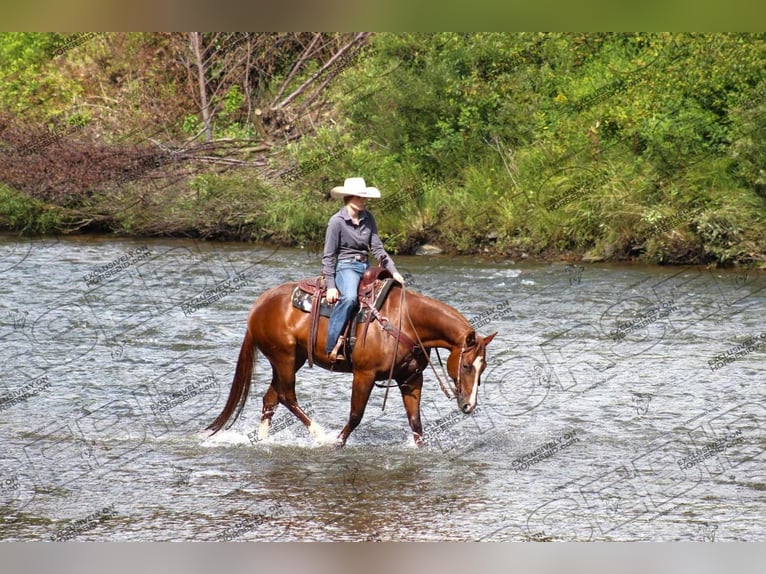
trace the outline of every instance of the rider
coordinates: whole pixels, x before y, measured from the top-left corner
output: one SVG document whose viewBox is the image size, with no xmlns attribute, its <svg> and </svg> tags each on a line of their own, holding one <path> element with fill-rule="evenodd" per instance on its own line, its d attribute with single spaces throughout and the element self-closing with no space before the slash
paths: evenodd
<svg viewBox="0 0 766 574">
<path fill-rule="evenodd" d="M 330 316 L 326 346 L 326 350 L 330 363 L 346 359 L 338 353 L 346 339 L 340 334 L 356 307 L 358 285 L 365 270 L 369 267 L 368 252 L 371 250 L 377 261 L 382 263 L 398 282 L 404 285 L 404 278 L 396 269 L 392 260 L 385 250 L 378 233 L 375 220 L 371 212 L 366 209 L 366 199 L 371 198 L 380 198 L 380 191 L 374 187 L 367 187 L 363 177 L 346 178 L 343 186 L 333 188 L 330 193 L 333 198 L 343 198 L 344 206 L 330 218 L 327 227 L 323 256 L 323 274 L 327 287 L 327 301 L 331 304 L 336 303 Z"/>
</svg>

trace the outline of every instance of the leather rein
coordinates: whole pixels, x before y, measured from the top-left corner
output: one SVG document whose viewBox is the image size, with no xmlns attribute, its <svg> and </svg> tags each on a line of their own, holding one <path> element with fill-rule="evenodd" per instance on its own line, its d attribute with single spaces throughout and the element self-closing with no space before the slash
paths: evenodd
<svg viewBox="0 0 766 574">
<path fill-rule="evenodd" d="M 378 322 L 379 328 L 395 338 L 396 342 L 388 380 L 384 385 L 375 381 L 376 386 L 385 387 L 386 391 L 383 404 L 383 410 L 387 400 L 388 390 L 391 386 L 397 349 L 402 343 L 409 349 L 400 364 L 406 363 L 410 357 L 419 354 L 423 354 L 437 379 L 442 391 L 449 400 L 457 397 L 458 390 L 461 386 L 461 379 L 463 367 L 463 359 L 466 347 L 461 345 L 456 384 L 452 385 L 448 374 L 436 349 L 437 356 L 445 378 L 448 382 L 449 386 L 445 384 L 433 364 L 419 336 L 407 307 L 407 317 L 417 340 L 417 344 L 399 328 L 391 324 L 391 321 L 366 301 L 362 304 L 367 307 L 372 315 Z M 401 289 L 398 325 L 402 325 L 402 313 L 406 297 L 406 287 L 401 284 Z M 416 369 L 403 384 L 406 384 L 425 369 Z"/>
</svg>

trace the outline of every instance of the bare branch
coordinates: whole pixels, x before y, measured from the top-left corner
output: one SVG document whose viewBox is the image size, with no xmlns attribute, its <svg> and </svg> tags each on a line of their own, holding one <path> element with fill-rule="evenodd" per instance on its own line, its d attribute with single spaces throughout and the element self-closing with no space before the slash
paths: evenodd
<svg viewBox="0 0 766 574">
<path fill-rule="evenodd" d="M 283 108 L 289 103 L 302 93 L 321 76 L 325 71 L 329 69 L 348 51 L 356 44 L 365 40 L 369 33 L 362 32 L 356 35 L 354 39 L 346 44 L 315 73 L 307 80 L 287 97 L 275 106 L 271 108 L 275 110 Z"/>
<path fill-rule="evenodd" d="M 337 66 L 328 73 L 327 77 L 307 99 L 303 103 L 300 108 L 300 112 L 306 110 L 317 97 L 324 91 L 328 84 L 344 70 L 344 66 Z M 352 56 L 362 50 L 359 46 L 353 54 L 349 50 L 349 59 L 354 57 Z"/>
<path fill-rule="evenodd" d="M 212 140 L 212 133 L 211 116 L 208 99 L 207 90 L 207 84 L 205 78 L 205 69 L 200 46 L 200 32 L 189 32 L 191 47 L 196 59 L 198 83 L 201 103 L 201 111 L 205 128 L 206 137 L 207 141 Z"/>
<path fill-rule="evenodd" d="M 309 44 L 304 50 L 289 72 L 277 93 L 272 104 L 272 108 L 282 95 L 285 90 L 303 64 L 310 56 L 316 43 L 321 37 L 323 33 L 316 33 Z"/>
</svg>

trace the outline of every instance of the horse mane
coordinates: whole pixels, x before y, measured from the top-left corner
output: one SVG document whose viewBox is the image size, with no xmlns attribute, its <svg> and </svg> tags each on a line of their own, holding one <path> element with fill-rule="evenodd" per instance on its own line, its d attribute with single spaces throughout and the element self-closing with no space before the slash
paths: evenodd
<svg viewBox="0 0 766 574">
<path fill-rule="evenodd" d="M 425 305 L 429 307 L 436 307 L 437 309 L 429 309 L 427 312 L 421 313 L 419 319 L 423 319 L 426 314 L 428 318 L 435 319 L 437 324 L 442 327 L 443 332 L 449 332 L 451 346 L 463 346 L 463 341 L 472 333 L 476 332 L 466 317 L 458 310 L 452 306 L 444 302 L 422 293 L 406 290 L 406 298 L 408 309 L 411 302 L 411 297 L 414 297 L 417 304 Z M 389 299 L 399 300 L 399 298 L 392 293 L 395 288 L 403 288 L 396 284 L 389 295 Z M 389 317 L 391 320 L 395 317 Z"/>
</svg>

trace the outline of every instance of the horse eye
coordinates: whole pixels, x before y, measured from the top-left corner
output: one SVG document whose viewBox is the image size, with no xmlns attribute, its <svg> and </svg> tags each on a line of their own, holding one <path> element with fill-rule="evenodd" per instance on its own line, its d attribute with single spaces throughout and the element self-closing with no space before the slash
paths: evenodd
<svg viewBox="0 0 766 574">
<path fill-rule="evenodd" d="M 472 369 L 472 365 L 468 364 L 464 364 L 466 365 L 463 365 L 463 370 L 466 371 L 470 371 Z"/>
</svg>

